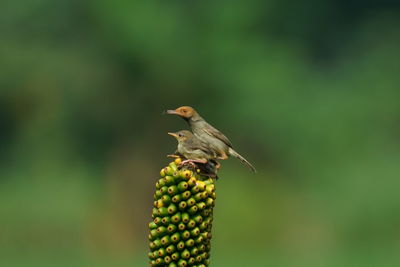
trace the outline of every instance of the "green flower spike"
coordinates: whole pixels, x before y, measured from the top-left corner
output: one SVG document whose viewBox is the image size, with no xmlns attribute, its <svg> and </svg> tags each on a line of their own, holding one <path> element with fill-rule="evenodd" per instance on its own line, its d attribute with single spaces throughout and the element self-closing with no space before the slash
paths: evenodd
<svg viewBox="0 0 400 267">
<path fill-rule="evenodd" d="M 161 178 L 156 182 L 156 190 L 154 194 L 154 207 L 152 213 L 152 220 L 149 224 L 150 251 L 148 254 L 150 266 L 161 266 L 174 267 L 197 266 L 208 267 L 210 262 L 211 233 L 213 214 L 213 209 L 215 205 L 215 182 L 212 178 L 201 175 L 184 167 L 180 170 L 178 167 L 182 160 L 178 158 L 160 171 Z"/>
</svg>

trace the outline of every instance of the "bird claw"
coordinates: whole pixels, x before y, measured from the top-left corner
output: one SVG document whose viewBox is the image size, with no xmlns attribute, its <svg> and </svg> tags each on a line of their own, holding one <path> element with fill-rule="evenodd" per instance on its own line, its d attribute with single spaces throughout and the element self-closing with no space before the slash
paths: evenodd
<svg viewBox="0 0 400 267">
<path fill-rule="evenodd" d="M 181 166 L 188 164 L 194 168 L 196 168 L 196 166 L 194 162 L 196 161 L 190 160 L 189 159 L 187 160 L 182 161 L 180 165 L 183 165 Z"/>
</svg>

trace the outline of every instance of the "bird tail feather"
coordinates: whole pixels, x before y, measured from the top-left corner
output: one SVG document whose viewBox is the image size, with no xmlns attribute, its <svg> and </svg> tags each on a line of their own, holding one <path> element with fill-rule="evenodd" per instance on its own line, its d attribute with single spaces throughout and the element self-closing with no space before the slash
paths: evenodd
<svg viewBox="0 0 400 267">
<path fill-rule="evenodd" d="M 229 154 L 237 158 L 245 165 L 255 173 L 256 173 L 256 169 L 254 168 L 250 162 L 249 162 L 242 156 L 234 150 L 231 148 L 229 148 Z"/>
</svg>

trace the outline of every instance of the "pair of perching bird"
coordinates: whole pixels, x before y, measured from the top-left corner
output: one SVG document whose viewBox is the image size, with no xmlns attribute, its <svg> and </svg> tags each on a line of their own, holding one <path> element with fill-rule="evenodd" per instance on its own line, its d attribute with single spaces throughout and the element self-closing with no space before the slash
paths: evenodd
<svg viewBox="0 0 400 267">
<path fill-rule="evenodd" d="M 187 160 L 184 162 L 206 163 L 210 161 L 214 162 L 218 159 L 224 160 L 232 156 L 237 158 L 254 172 L 256 172 L 255 168 L 243 157 L 232 148 L 232 144 L 226 136 L 205 121 L 192 107 L 187 106 L 183 106 L 173 110 L 167 110 L 167 114 L 172 114 L 180 116 L 188 123 L 191 128 L 192 132 L 184 130 L 174 133 L 167 133 L 177 138 L 178 144 L 177 153 L 183 155 Z M 219 164 L 217 163 L 217 168 L 219 168 Z"/>
</svg>

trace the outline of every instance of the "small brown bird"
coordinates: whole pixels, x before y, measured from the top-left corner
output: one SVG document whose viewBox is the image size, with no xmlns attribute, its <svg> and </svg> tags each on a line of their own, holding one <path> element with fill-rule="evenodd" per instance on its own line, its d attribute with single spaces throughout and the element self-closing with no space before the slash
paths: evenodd
<svg viewBox="0 0 400 267">
<path fill-rule="evenodd" d="M 167 133 L 176 138 L 178 142 L 177 153 L 185 157 L 187 159 L 181 163 L 192 162 L 201 163 L 205 164 L 210 160 L 216 159 L 216 156 L 210 148 L 189 131 L 185 130 L 182 130 L 175 133 Z"/>
<path fill-rule="evenodd" d="M 181 117 L 188 123 L 196 137 L 209 146 L 212 151 L 216 154 L 218 159 L 226 159 L 230 156 L 233 156 L 237 158 L 254 172 L 257 170 L 242 156 L 233 149 L 231 143 L 227 137 L 219 131 L 205 121 L 193 108 L 188 106 L 183 106 L 173 110 L 167 110 L 167 114 L 173 114 L 177 115 Z"/>
</svg>

